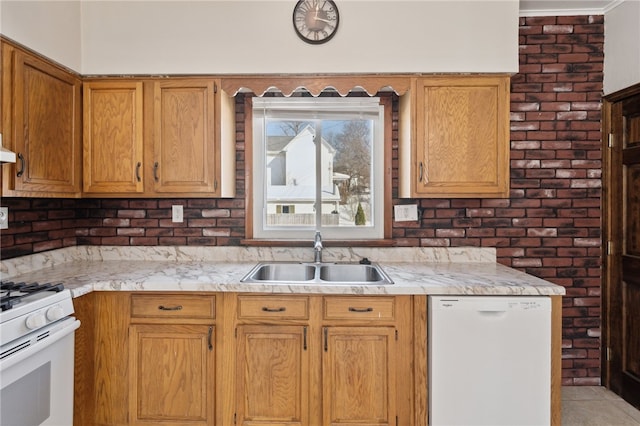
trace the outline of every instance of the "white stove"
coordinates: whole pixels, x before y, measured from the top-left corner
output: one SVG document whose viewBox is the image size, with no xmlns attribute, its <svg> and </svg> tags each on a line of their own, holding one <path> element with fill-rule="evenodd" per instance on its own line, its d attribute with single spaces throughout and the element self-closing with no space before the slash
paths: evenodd
<svg viewBox="0 0 640 426">
<path fill-rule="evenodd" d="M 74 309 L 70 291 L 61 284 L 47 284 L 8 282 L 0 282 L 0 425 L 71 425 L 73 421 L 73 378 L 74 356 L 74 333 L 81 323 L 72 316 Z M 29 410 L 20 409 L 20 402 L 27 399 L 34 402 Z"/>
</svg>

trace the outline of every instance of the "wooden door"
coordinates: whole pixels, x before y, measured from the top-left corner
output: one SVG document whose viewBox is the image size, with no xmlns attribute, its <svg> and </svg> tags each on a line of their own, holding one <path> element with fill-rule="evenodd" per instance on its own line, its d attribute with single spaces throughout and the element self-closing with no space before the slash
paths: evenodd
<svg viewBox="0 0 640 426">
<path fill-rule="evenodd" d="M 214 398 L 215 380 L 214 373 L 215 363 L 213 347 L 213 326 L 199 325 L 174 325 L 159 324 L 155 325 L 131 325 L 130 330 L 130 425 L 214 425 Z"/>
<path fill-rule="evenodd" d="M 606 381 L 611 388 L 632 404 L 640 409 L 640 84 L 615 96 L 612 103 L 605 105 L 605 126 L 610 125 L 611 138 L 609 144 L 608 172 L 605 176 L 606 200 L 606 232 L 609 247 L 605 262 L 605 296 L 609 302 L 604 305 L 607 316 L 605 322 L 608 333 L 608 347 L 605 351 L 610 365 L 605 365 Z"/>
<path fill-rule="evenodd" d="M 364 425 L 368 426 L 381 425 L 396 425 L 396 395 L 395 328 L 391 327 L 324 327 L 323 332 L 323 359 L 322 363 L 323 397 L 323 426 L 349 425 Z"/>
<path fill-rule="evenodd" d="M 474 77 L 443 77 L 418 79 L 416 106 L 416 138 L 413 159 L 414 197 L 466 197 L 509 196 L 509 77 Z"/>
<path fill-rule="evenodd" d="M 237 328 L 236 395 L 236 424 L 245 426 L 274 425 L 310 425 L 308 409 L 309 405 L 309 348 L 307 340 L 307 326 L 242 325 Z"/>
<path fill-rule="evenodd" d="M 213 193 L 217 190 L 216 173 L 216 151 L 214 126 L 215 120 L 215 89 L 213 79 L 187 80 L 153 82 L 153 169 L 150 176 L 153 180 L 153 189 L 159 193 Z"/>
<path fill-rule="evenodd" d="M 84 193 L 138 193 L 144 190 L 143 177 L 144 168 L 143 155 L 143 84 L 139 81 L 111 81 L 107 82 L 84 82 L 84 129 L 83 133 L 84 185 Z"/>
<path fill-rule="evenodd" d="M 27 192 L 50 193 L 56 196 L 80 195 L 81 173 L 81 84 L 79 78 L 48 63 L 34 56 L 15 49 L 13 91 L 13 128 L 12 137 L 18 158 L 15 167 L 15 191 Z"/>
</svg>

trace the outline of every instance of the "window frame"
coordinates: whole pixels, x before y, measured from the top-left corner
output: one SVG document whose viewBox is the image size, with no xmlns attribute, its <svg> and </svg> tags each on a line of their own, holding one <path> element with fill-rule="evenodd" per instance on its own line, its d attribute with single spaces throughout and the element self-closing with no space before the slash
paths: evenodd
<svg viewBox="0 0 640 426">
<path fill-rule="evenodd" d="M 393 243 L 392 239 L 392 167 L 393 109 L 393 92 L 379 92 L 369 97 L 378 97 L 380 106 L 384 107 L 383 126 L 382 158 L 383 170 L 375 170 L 374 172 L 383 174 L 381 196 L 383 200 L 382 215 L 382 238 L 365 239 L 355 238 L 326 238 L 338 245 L 346 244 L 351 245 L 355 244 L 367 246 L 387 246 Z M 309 230 L 308 237 L 304 231 L 305 236 L 297 238 L 276 238 L 269 237 L 257 238 L 254 229 L 254 203 L 253 172 L 254 168 L 253 159 L 254 149 L 253 120 L 253 105 L 252 98 L 256 96 L 251 93 L 244 93 L 245 161 L 245 232 L 246 238 L 242 243 L 248 245 L 299 245 L 306 245 L 315 231 Z M 356 95 L 362 97 L 361 92 Z"/>
</svg>

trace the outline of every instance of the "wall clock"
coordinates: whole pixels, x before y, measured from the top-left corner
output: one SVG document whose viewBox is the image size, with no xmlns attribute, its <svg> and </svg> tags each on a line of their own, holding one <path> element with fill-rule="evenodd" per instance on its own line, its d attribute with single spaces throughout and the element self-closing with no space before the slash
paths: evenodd
<svg viewBox="0 0 640 426">
<path fill-rule="evenodd" d="M 299 0 L 296 4 L 293 11 L 293 24 L 295 32 L 301 39 L 310 44 L 320 44 L 328 41 L 336 34 L 339 23 L 339 14 L 338 9 L 334 1 L 330 0 Z"/>
</svg>

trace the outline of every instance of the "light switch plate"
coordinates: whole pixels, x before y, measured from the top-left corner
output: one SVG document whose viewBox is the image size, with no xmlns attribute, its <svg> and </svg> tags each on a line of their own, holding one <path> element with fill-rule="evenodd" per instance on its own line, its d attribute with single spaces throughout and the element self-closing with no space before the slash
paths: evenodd
<svg viewBox="0 0 640 426">
<path fill-rule="evenodd" d="M 184 218 L 183 217 L 183 206 L 181 205 L 172 205 L 172 222 L 178 223 L 182 223 Z"/>
<path fill-rule="evenodd" d="M 8 229 L 8 207 L 0 207 L 0 229 Z"/>
<path fill-rule="evenodd" d="M 394 213 L 395 221 L 399 222 L 400 221 L 418 221 L 418 210 L 416 204 L 412 204 L 410 205 L 394 205 Z"/>
</svg>

